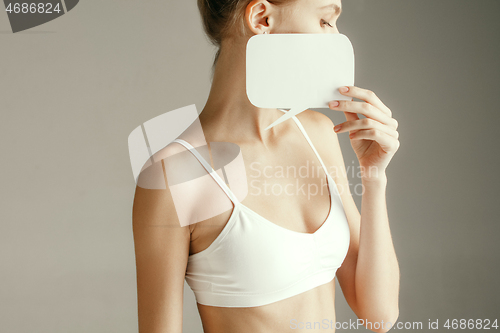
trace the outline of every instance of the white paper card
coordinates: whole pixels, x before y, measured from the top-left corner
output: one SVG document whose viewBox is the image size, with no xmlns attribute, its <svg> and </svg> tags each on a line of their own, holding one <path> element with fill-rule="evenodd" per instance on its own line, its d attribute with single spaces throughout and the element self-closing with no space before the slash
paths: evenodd
<svg viewBox="0 0 500 333">
<path fill-rule="evenodd" d="M 282 108 L 290 110 L 265 129 L 267 130 L 301 112 L 309 108 L 328 108 L 328 103 L 333 100 L 352 100 L 352 98 L 340 94 L 337 89 L 346 85 L 350 86 L 354 85 L 354 53 L 352 45 L 348 37 L 342 34 L 310 34 L 287 33 L 283 34 L 261 34 L 252 36 L 248 41 L 246 52 L 246 84 L 247 96 L 252 104 L 261 108 Z"/>
</svg>

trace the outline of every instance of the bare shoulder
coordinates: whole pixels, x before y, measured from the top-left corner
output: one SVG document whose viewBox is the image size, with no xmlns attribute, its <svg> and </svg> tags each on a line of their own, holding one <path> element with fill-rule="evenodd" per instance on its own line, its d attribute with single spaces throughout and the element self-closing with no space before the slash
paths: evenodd
<svg viewBox="0 0 500 333">
<path fill-rule="evenodd" d="M 316 126 L 316 128 L 325 129 L 325 130 L 329 129 L 333 129 L 334 125 L 333 121 L 327 116 L 317 111 L 307 109 L 296 116 L 305 127 L 308 123 L 311 126 Z"/>
<path fill-rule="evenodd" d="M 193 231 L 194 226 L 181 227 L 182 224 L 179 218 L 174 199 L 179 196 L 172 192 L 172 188 L 177 188 L 176 185 L 181 184 L 204 174 L 205 171 L 202 166 L 189 150 L 180 144 L 172 142 L 163 148 L 154 153 L 145 163 L 138 178 L 134 203 L 134 223 L 138 225 L 144 224 L 167 227 L 172 232 L 183 234 L 184 236 Z"/>
<path fill-rule="evenodd" d="M 170 168 L 178 168 L 180 163 L 179 159 L 171 158 L 182 152 L 177 145 L 170 144 L 152 155 L 144 164 L 137 180 L 136 188 L 133 207 L 133 219 L 134 227 L 166 226 L 175 231 L 180 225 L 179 221 L 170 189 L 171 181 L 166 171 Z"/>
<path fill-rule="evenodd" d="M 225 151 L 218 152 L 220 145 L 216 145 L 209 151 L 208 145 L 192 140 L 185 140 L 194 146 L 192 150 L 177 142 L 172 142 L 154 154 L 152 158 L 153 164 L 150 168 L 143 170 L 144 184 L 156 189 L 161 189 L 164 194 L 164 200 L 168 203 L 162 202 L 162 207 L 171 214 L 170 223 L 177 226 L 187 226 L 192 235 L 199 223 L 213 217 L 213 212 L 217 211 L 224 212 L 228 205 L 232 207 L 231 201 L 219 184 L 210 175 L 210 170 L 216 165 L 220 165 L 225 158 L 221 157 L 227 155 Z"/>
</svg>

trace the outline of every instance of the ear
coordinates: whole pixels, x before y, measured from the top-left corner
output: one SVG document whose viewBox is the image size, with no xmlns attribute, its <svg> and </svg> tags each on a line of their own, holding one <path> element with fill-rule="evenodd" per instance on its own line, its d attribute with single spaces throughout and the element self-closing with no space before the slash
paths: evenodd
<svg viewBox="0 0 500 333">
<path fill-rule="evenodd" d="M 272 10 L 271 4 L 265 0 L 253 0 L 247 5 L 245 13 L 245 21 L 247 25 L 252 32 L 256 34 L 261 34 L 269 30 L 270 26 Z"/>
</svg>

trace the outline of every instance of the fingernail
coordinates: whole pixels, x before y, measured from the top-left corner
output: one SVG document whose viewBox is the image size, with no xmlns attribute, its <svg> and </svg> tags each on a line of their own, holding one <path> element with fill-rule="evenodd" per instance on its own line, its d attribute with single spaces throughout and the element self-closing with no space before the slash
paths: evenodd
<svg viewBox="0 0 500 333">
<path fill-rule="evenodd" d="M 332 101 L 330 104 L 331 107 L 335 107 L 339 106 L 339 102 L 337 101 Z"/>
<path fill-rule="evenodd" d="M 338 124 L 340 125 L 336 125 L 334 128 L 334 131 L 337 132 L 341 129 L 342 125 Z"/>
<path fill-rule="evenodd" d="M 343 87 L 339 88 L 339 91 L 342 92 L 348 92 L 349 90 L 349 88 L 347 87 Z"/>
</svg>

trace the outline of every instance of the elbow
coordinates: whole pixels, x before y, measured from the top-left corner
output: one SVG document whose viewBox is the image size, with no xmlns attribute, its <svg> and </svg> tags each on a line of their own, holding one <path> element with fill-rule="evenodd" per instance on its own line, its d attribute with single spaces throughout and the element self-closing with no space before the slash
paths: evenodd
<svg viewBox="0 0 500 333">
<path fill-rule="evenodd" d="M 379 314 L 379 315 L 369 317 L 368 319 L 360 318 L 358 319 L 363 321 L 362 323 L 365 327 L 373 332 L 378 333 L 386 333 L 394 327 L 399 316 L 399 308 L 395 308 L 393 311 L 383 315 Z"/>
<path fill-rule="evenodd" d="M 386 325 L 383 326 L 385 327 L 377 332 L 379 333 L 385 333 L 392 329 L 392 328 L 396 323 L 399 316 L 399 308 L 396 308 L 391 314 L 385 317 L 385 321 Z"/>
</svg>

